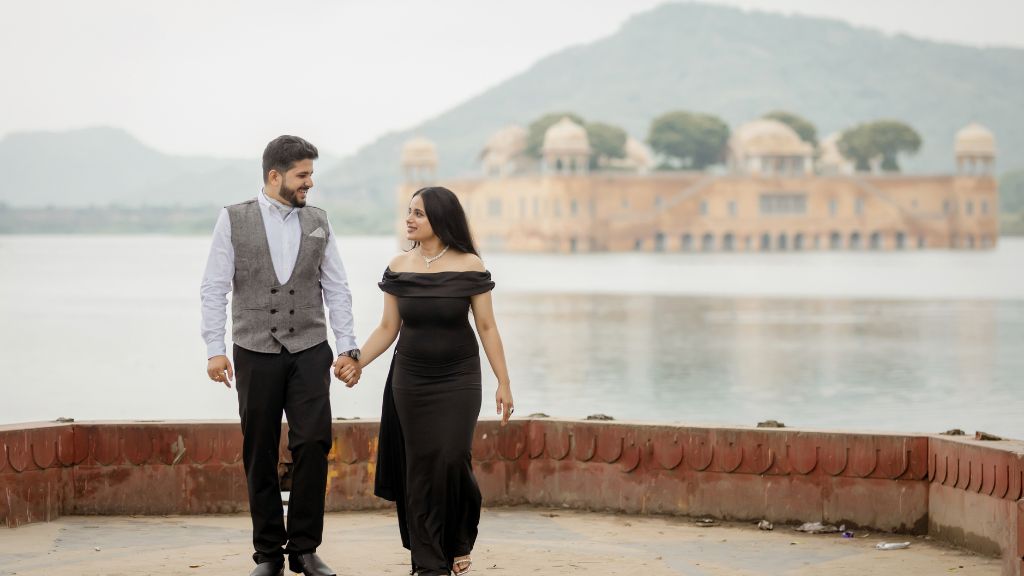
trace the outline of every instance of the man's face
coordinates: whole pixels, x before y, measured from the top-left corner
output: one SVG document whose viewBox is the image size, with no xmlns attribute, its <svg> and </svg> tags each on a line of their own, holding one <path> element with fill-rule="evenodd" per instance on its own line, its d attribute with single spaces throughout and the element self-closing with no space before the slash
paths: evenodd
<svg viewBox="0 0 1024 576">
<path fill-rule="evenodd" d="M 309 189 L 313 187 L 312 172 L 313 174 L 313 160 L 307 159 L 296 162 L 283 176 L 280 191 L 280 196 L 294 207 L 302 207 L 306 205 L 306 199 Z"/>
</svg>

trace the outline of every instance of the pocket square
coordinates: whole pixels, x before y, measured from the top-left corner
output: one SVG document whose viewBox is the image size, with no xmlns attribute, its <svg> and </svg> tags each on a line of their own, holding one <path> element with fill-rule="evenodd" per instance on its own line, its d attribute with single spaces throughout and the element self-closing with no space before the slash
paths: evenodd
<svg viewBox="0 0 1024 576">
<path fill-rule="evenodd" d="M 322 227 L 319 227 L 309 234 L 310 237 L 325 238 L 326 234 Z"/>
</svg>

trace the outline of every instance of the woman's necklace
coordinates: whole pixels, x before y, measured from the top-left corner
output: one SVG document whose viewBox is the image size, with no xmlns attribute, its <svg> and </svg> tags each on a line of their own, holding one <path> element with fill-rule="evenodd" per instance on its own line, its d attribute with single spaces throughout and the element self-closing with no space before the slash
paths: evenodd
<svg viewBox="0 0 1024 576">
<path fill-rule="evenodd" d="M 441 258 L 447 251 L 449 247 L 445 246 L 441 252 L 434 256 L 429 258 L 423 255 L 422 247 L 420 247 L 419 251 L 426 264 L 426 268 L 429 269 L 431 264 L 435 261 Z"/>
</svg>

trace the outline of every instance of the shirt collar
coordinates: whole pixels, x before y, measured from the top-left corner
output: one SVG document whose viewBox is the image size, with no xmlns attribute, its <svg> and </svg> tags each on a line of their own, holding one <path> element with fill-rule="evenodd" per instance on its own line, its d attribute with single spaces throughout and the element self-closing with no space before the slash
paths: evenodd
<svg viewBox="0 0 1024 576">
<path fill-rule="evenodd" d="M 264 190 L 261 190 L 258 199 L 262 206 L 271 207 L 275 208 L 282 218 L 283 219 L 293 212 L 296 208 L 278 201 L 268 196 Z"/>
</svg>

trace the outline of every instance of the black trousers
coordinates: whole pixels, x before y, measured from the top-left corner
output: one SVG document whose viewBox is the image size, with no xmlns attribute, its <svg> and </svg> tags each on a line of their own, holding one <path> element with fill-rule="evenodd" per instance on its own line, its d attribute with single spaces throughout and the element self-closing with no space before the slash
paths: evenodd
<svg viewBox="0 0 1024 576">
<path fill-rule="evenodd" d="M 275 354 L 253 352 L 235 345 L 233 351 L 243 439 L 243 461 L 247 482 L 256 562 L 282 561 L 285 553 L 303 553 L 315 551 L 322 541 L 327 473 L 327 456 L 331 447 L 330 367 L 334 358 L 329 345 L 325 342 L 293 354 L 284 349 Z M 289 426 L 288 445 L 293 461 L 292 480 L 287 527 L 285 526 L 278 471 L 282 413 L 286 414 Z"/>
</svg>

